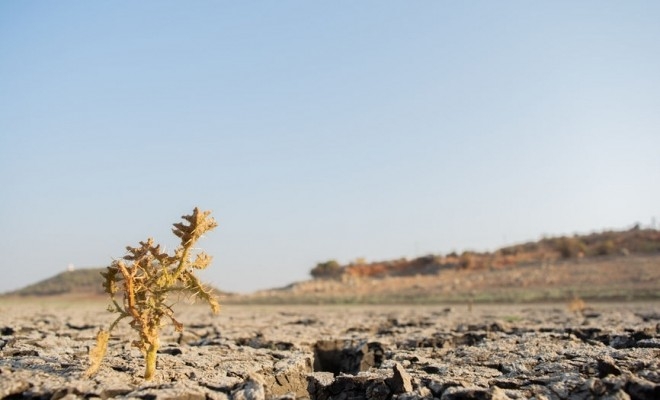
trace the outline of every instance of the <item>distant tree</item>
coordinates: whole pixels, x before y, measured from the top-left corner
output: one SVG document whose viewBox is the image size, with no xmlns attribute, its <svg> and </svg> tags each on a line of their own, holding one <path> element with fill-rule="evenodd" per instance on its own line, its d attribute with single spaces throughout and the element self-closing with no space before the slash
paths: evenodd
<svg viewBox="0 0 660 400">
<path fill-rule="evenodd" d="M 336 260 L 330 260 L 325 262 L 319 263 L 310 271 L 311 276 L 316 279 L 321 278 L 334 278 L 340 276 L 342 272 L 342 268 Z"/>
</svg>

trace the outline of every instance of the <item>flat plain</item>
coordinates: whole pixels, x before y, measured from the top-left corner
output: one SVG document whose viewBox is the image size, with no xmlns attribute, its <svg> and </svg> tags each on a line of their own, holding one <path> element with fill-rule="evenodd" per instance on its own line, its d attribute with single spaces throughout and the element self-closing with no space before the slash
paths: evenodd
<svg viewBox="0 0 660 400">
<path fill-rule="evenodd" d="M 363 399 L 500 399 L 513 398 L 562 399 L 610 398 L 660 399 L 660 302 L 594 303 L 581 312 L 572 312 L 564 303 L 517 305 L 404 305 L 266 306 L 226 305 L 217 316 L 201 306 L 184 305 L 175 309 L 186 329 L 180 334 L 168 326 L 163 329 L 156 379 L 147 383 L 141 378 L 144 364 L 141 353 L 130 345 L 136 334 L 124 323 L 114 330 L 106 358 L 98 374 L 86 379 L 87 355 L 98 329 L 114 320 L 104 301 L 82 297 L 41 300 L 17 298 L 0 301 L 0 398 L 23 398 L 260 399 L 269 398 Z"/>
</svg>

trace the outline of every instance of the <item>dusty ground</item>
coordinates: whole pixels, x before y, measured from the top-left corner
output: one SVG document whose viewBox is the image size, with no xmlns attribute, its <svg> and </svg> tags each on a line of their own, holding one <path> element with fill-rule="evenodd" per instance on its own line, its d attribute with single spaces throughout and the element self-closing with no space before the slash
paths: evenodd
<svg viewBox="0 0 660 400">
<path fill-rule="evenodd" d="M 163 332 L 156 379 L 150 383 L 142 381 L 143 361 L 140 353 L 129 345 L 133 333 L 125 324 L 115 331 L 104 366 L 92 380 L 81 376 L 87 365 L 87 352 L 99 327 L 110 323 L 112 315 L 104 311 L 104 303 L 80 299 L 45 303 L 3 300 L 0 304 L 0 398 L 49 398 L 234 399 L 291 398 L 340 399 L 405 399 L 428 398 L 453 399 L 502 399 L 511 398 L 562 399 L 610 398 L 660 399 L 660 303 L 595 304 L 580 315 L 569 312 L 565 305 L 474 306 L 470 312 L 466 306 L 226 306 L 217 317 L 201 306 L 184 306 L 178 310 L 187 330 L 182 335 L 167 327 Z"/>
</svg>

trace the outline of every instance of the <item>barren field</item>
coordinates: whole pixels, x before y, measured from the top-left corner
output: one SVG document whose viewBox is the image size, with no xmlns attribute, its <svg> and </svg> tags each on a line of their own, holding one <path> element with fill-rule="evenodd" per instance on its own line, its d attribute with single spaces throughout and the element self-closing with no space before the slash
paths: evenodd
<svg viewBox="0 0 660 400">
<path fill-rule="evenodd" d="M 130 345 L 135 333 L 124 324 L 113 331 L 109 352 L 99 373 L 91 379 L 83 377 L 87 365 L 87 352 L 99 327 L 108 325 L 112 319 L 103 302 L 80 299 L 41 301 L 4 299 L 0 304 L 0 398 L 72 399 L 77 398 L 222 399 L 306 398 L 319 399 L 412 399 L 423 398 L 456 399 L 586 399 L 590 398 L 635 399 L 660 399 L 660 303 L 594 303 L 581 314 L 570 313 L 565 304 L 539 305 L 474 305 L 470 311 L 467 306 L 226 306 L 217 317 L 201 306 L 182 306 L 177 310 L 186 330 L 181 334 L 168 327 L 164 329 L 156 379 L 148 383 L 141 378 L 144 364 L 141 353 Z"/>
</svg>

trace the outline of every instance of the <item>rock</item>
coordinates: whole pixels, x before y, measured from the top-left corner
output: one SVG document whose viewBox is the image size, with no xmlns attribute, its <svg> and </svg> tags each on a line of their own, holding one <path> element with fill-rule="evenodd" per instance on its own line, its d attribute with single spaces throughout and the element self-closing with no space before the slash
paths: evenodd
<svg viewBox="0 0 660 400">
<path fill-rule="evenodd" d="M 291 393 L 287 393 L 287 394 L 270 398 L 268 399 L 271 400 L 295 400 L 299 398 L 295 394 Z M 304 397 L 307 398 L 307 396 Z"/>
<path fill-rule="evenodd" d="M 630 396 L 624 391 L 622 390 L 618 390 L 613 393 L 600 397 L 600 399 L 605 400 L 631 400 Z"/>
<path fill-rule="evenodd" d="M 319 322 L 317 318 L 303 318 L 301 319 L 297 319 L 299 320 L 290 323 L 290 324 L 295 325 L 301 325 L 308 326 L 316 324 Z"/>
<path fill-rule="evenodd" d="M 443 370 L 443 368 L 435 365 L 429 365 L 422 367 L 422 370 L 427 373 L 430 374 L 437 374 L 442 372 Z"/>
<path fill-rule="evenodd" d="M 56 389 L 49 399 L 53 400 L 57 400 L 71 398 L 75 399 L 82 395 L 84 393 L 82 393 L 75 388 L 74 388 L 68 387 L 70 388 L 61 388 L 57 390 Z"/>
<path fill-rule="evenodd" d="M 285 351 L 294 349 L 294 344 L 290 342 L 278 341 L 266 340 L 262 334 L 258 332 L 254 337 L 240 338 L 236 339 L 236 344 L 239 346 L 248 346 L 257 349 L 262 349 L 260 348 L 276 350 Z"/>
<path fill-rule="evenodd" d="M 473 346 L 481 342 L 488 336 L 484 333 L 469 332 L 459 336 L 455 336 L 452 341 L 453 346 Z"/>
<path fill-rule="evenodd" d="M 510 399 L 509 395 L 508 397 L 505 391 L 499 388 L 495 387 L 492 387 L 490 391 L 491 400 L 510 400 Z"/>
<path fill-rule="evenodd" d="M 333 373 L 329 372 L 314 372 L 307 375 L 307 380 L 308 384 L 307 389 L 309 396 L 313 399 L 326 399 L 329 391 L 328 388 L 333 383 L 335 378 Z"/>
<path fill-rule="evenodd" d="M 229 395 L 223 392 L 207 392 L 206 395 L 206 399 L 209 400 L 230 400 Z"/>
<path fill-rule="evenodd" d="M 104 399 L 111 398 L 120 397 L 118 396 L 123 396 L 131 392 L 133 389 L 126 387 L 107 387 L 102 390 L 100 394 L 100 397 Z"/>
<path fill-rule="evenodd" d="M 184 352 L 178 347 L 166 347 L 158 349 L 158 354 L 166 354 L 174 356 L 180 355 Z"/>
<path fill-rule="evenodd" d="M 128 393 L 125 397 L 132 398 L 140 398 L 146 400 L 206 400 L 206 394 L 199 389 L 185 386 L 167 385 L 160 385 L 162 386 L 148 387 Z"/>
<path fill-rule="evenodd" d="M 248 379 L 231 392 L 231 400 L 266 400 L 266 392 L 263 380 L 259 377 L 255 375 L 250 375 Z"/>
<path fill-rule="evenodd" d="M 385 379 L 371 379 L 366 382 L 365 387 L 365 397 L 370 400 L 385 400 L 389 399 L 392 393 L 391 387 L 388 384 Z"/>
<path fill-rule="evenodd" d="M 239 378 L 233 377 L 217 377 L 211 381 L 206 381 L 206 379 L 200 382 L 200 386 L 209 389 L 211 392 L 216 393 L 222 398 L 220 394 L 224 394 L 228 397 L 232 390 L 236 388 L 242 384 L 244 380 Z M 207 390 L 207 394 L 209 393 Z"/>
<path fill-rule="evenodd" d="M 491 390 L 482 388 L 467 388 L 449 387 L 442 395 L 441 400 L 505 400 L 509 398 L 503 393 L 501 389 L 495 388 Z"/>
<path fill-rule="evenodd" d="M 504 378 L 496 378 L 490 381 L 491 387 L 495 387 L 503 389 L 518 389 L 522 386 L 522 382 L 518 379 Z"/>
<path fill-rule="evenodd" d="M 606 385 L 600 379 L 596 378 L 589 378 L 584 384 L 582 392 L 587 393 L 591 396 L 602 397 L 606 393 L 607 389 Z"/>
<path fill-rule="evenodd" d="M 14 335 L 15 331 L 12 327 L 4 327 L 0 328 L 0 335 L 5 336 L 7 336 Z"/>
<path fill-rule="evenodd" d="M 615 365 L 614 360 L 610 357 L 598 358 L 597 363 L 598 377 L 603 378 L 609 375 L 614 375 L 616 376 L 621 375 L 621 370 Z"/>
<path fill-rule="evenodd" d="M 298 353 L 275 363 L 273 370 L 263 374 L 263 378 L 267 393 L 271 396 L 281 396 L 288 393 L 292 393 L 299 397 L 304 397 L 308 396 L 308 386 L 307 375 L 312 372 L 312 362 L 311 357 L 302 353 Z"/>
<path fill-rule="evenodd" d="M 97 326 L 89 324 L 74 324 L 67 322 L 66 325 L 67 328 L 75 330 L 84 330 L 95 329 L 98 327 Z"/>
<path fill-rule="evenodd" d="M 647 348 L 660 348 L 660 339 L 658 338 L 652 338 L 648 339 L 641 339 L 636 342 L 636 347 Z"/>
<path fill-rule="evenodd" d="M 16 350 L 10 351 L 6 354 L 11 357 L 39 357 L 39 353 L 37 350 L 31 349 L 26 349 L 24 350 Z"/>
<path fill-rule="evenodd" d="M 655 384 L 646 380 L 639 378 L 633 378 L 627 382 L 624 390 L 629 394 L 632 399 L 637 400 L 655 400 L 660 399 L 660 384 Z"/>
<path fill-rule="evenodd" d="M 411 377 L 401 365 L 397 363 L 393 368 L 394 375 L 391 379 L 390 387 L 393 393 L 396 394 L 411 392 L 413 388 Z"/>
<path fill-rule="evenodd" d="M 0 398 L 4 399 L 12 397 L 23 398 L 22 394 L 30 389 L 32 386 L 29 382 L 22 380 L 17 380 L 10 377 L 6 377 L 4 373 L 0 377 Z"/>
</svg>

